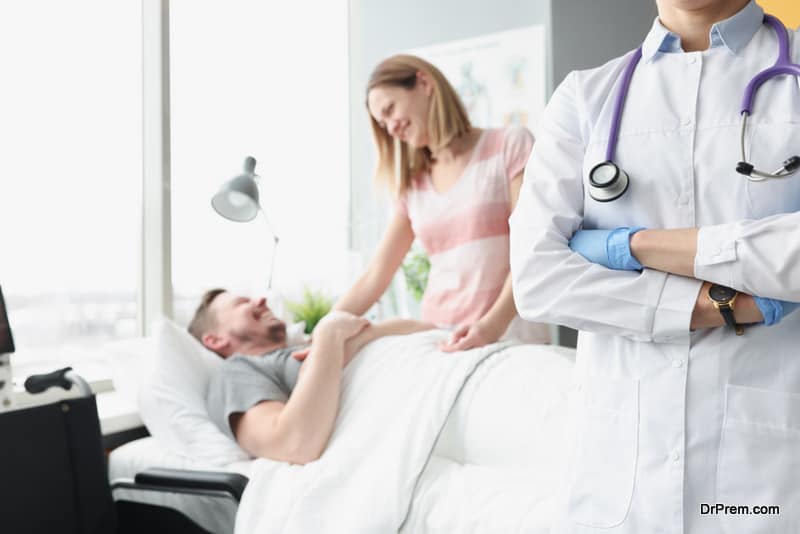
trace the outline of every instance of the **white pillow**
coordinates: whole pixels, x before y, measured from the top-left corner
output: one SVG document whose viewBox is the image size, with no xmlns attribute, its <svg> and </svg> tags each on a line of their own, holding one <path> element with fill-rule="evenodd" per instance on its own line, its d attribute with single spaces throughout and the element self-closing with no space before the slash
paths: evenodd
<svg viewBox="0 0 800 534">
<path fill-rule="evenodd" d="M 148 380 L 153 371 L 155 363 L 156 346 L 154 337 L 148 336 L 111 342 L 103 345 L 102 350 L 109 364 L 111 371 L 111 376 L 115 392 L 126 401 L 136 406 L 139 387 Z"/>
<path fill-rule="evenodd" d="M 206 393 L 211 376 L 223 362 L 221 358 L 204 347 L 186 331 L 167 319 L 160 319 L 155 326 L 156 359 L 153 371 L 139 387 L 138 403 L 141 416 L 149 431 L 158 443 L 174 453 L 211 466 L 222 466 L 250 458 L 234 441 L 221 432 L 209 418 L 205 404 Z"/>
</svg>

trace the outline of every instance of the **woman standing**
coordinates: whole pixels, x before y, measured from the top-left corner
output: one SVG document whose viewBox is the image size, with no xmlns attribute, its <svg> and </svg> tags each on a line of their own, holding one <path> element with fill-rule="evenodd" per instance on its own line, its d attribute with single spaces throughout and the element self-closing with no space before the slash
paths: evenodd
<svg viewBox="0 0 800 534">
<path fill-rule="evenodd" d="M 548 342 L 548 331 L 545 325 L 524 322 L 518 317 L 512 297 L 509 270 L 508 218 L 516 203 L 524 166 L 533 145 L 533 137 L 526 129 L 518 127 L 483 130 L 472 127 L 458 95 L 438 69 L 422 59 L 407 55 L 397 55 L 384 60 L 373 72 L 367 87 L 367 104 L 379 157 L 377 179 L 395 188 L 397 196 L 396 209 L 376 253 L 366 271 L 336 305 L 337 309 L 361 315 L 384 293 L 415 238 L 419 239 L 431 262 L 431 269 L 422 303 L 422 320 L 454 329 L 451 338 L 442 348 L 449 351 L 464 350 L 494 342 L 507 334 L 526 342 Z"/>
</svg>

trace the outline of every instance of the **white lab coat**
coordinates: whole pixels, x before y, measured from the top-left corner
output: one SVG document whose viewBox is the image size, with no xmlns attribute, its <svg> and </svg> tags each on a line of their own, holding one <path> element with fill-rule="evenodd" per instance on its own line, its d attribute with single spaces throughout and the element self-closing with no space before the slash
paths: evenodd
<svg viewBox="0 0 800 534">
<path fill-rule="evenodd" d="M 567 247 L 575 230 L 640 225 L 651 228 L 703 227 L 698 244 L 696 277 L 726 284 L 758 295 L 800 301 L 800 223 L 800 176 L 752 184 L 734 171 L 739 155 L 739 105 L 747 82 L 777 58 L 777 40 L 772 29 L 762 25 L 738 55 L 722 45 L 703 52 L 659 54 L 649 63 L 644 57 L 635 71 L 622 120 L 616 162 L 630 174 L 632 184 L 622 199 L 602 204 L 588 197 L 588 170 L 604 159 L 617 82 L 628 55 L 591 70 L 571 73 L 555 92 L 546 110 L 526 172 L 518 205 L 511 218 L 511 267 L 516 306 L 524 319 L 558 323 L 579 329 L 568 473 L 564 476 L 554 528 L 555 533 L 635 533 L 800 532 L 800 310 L 773 327 L 751 326 L 738 338 L 728 327 L 689 332 L 690 319 L 701 281 L 646 269 L 642 273 L 610 270 L 590 263 Z M 748 158 L 758 167 L 773 171 L 789 156 L 800 153 L 800 83 L 786 75 L 765 83 L 758 93 L 748 131 Z M 701 504 L 780 505 L 780 515 L 701 514 Z M 793 61 L 800 61 L 800 38 L 791 34 Z"/>
</svg>

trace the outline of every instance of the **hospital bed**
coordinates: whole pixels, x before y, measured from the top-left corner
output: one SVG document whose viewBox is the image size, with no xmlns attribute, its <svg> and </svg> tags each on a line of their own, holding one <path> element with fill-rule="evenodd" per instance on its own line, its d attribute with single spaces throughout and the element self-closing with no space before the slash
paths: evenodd
<svg viewBox="0 0 800 534">
<path fill-rule="evenodd" d="M 554 495 L 561 466 L 575 350 L 556 346 L 523 345 L 502 348 L 475 368 L 459 392 L 417 479 L 400 532 L 419 534 L 430 532 L 491 532 L 505 531 L 548 532 Z M 113 353 L 117 389 L 136 391 L 141 414 L 152 436 L 127 443 L 110 453 L 109 475 L 116 499 L 166 508 L 200 526 L 205 532 L 232 532 L 238 498 L 202 498 L 190 491 L 146 492 L 129 487 L 138 482 L 148 486 L 147 470 L 153 468 L 181 469 L 184 474 L 199 470 L 235 474 L 243 485 L 263 460 L 253 460 L 212 426 L 198 395 L 218 362 L 174 324 L 163 322 L 153 339 L 135 341 Z M 196 389 L 176 394 L 168 389 L 179 378 Z M 170 473 L 161 473 L 163 479 L 156 482 L 169 486 Z"/>
</svg>

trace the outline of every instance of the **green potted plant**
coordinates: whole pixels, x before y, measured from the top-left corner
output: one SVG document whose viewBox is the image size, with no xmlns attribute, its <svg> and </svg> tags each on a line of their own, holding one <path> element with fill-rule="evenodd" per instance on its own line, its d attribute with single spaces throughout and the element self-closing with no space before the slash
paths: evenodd
<svg viewBox="0 0 800 534">
<path fill-rule="evenodd" d="M 303 292 L 303 298 L 299 301 L 293 301 L 287 300 L 285 304 L 287 310 L 292 316 L 294 322 L 305 321 L 305 334 L 311 334 L 318 322 L 331 310 L 333 303 L 333 299 L 321 292 L 313 291 L 306 287 Z"/>
<path fill-rule="evenodd" d="M 426 287 L 430 270 L 430 261 L 427 255 L 423 250 L 417 249 L 412 249 L 407 255 L 402 265 L 402 270 L 405 278 L 406 286 L 409 292 L 417 302 L 421 301 L 423 295 Z"/>
</svg>

